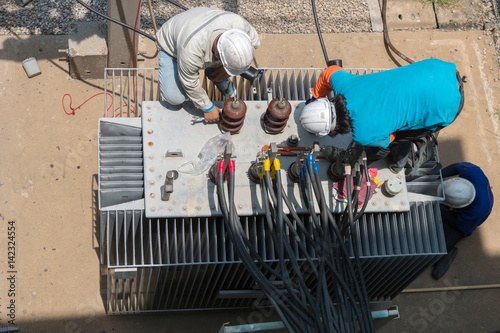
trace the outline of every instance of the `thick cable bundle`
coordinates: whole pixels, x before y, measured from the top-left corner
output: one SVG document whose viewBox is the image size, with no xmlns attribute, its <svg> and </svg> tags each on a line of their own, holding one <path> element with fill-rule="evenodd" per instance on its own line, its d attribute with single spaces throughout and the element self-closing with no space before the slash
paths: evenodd
<svg viewBox="0 0 500 333">
<path fill-rule="evenodd" d="M 227 230 L 239 257 L 278 313 L 289 332 L 373 332 L 374 328 L 359 259 L 356 239 L 350 236 L 355 227 L 355 222 L 366 206 L 366 201 L 361 211 L 357 212 L 357 197 L 360 180 L 356 180 L 354 192 L 350 193 L 350 174 L 347 175 L 348 193 L 348 206 L 338 222 L 328 208 L 326 199 L 320 182 L 317 165 L 311 153 L 307 165 L 302 167 L 300 185 L 303 198 L 309 211 L 309 217 L 304 219 L 299 216 L 288 198 L 281 182 L 281 172 L 279 161 L 275 159 L 272 168 L 269 160 L 265 160 L 261 175 L 262 202 L 265 209 L 265 221 L 274 244 L 278 262 L 276 268 L 263 260 L 254 246 L 249 240 L 237 214 L 234 202 L 234 161 L 230 161 L 227 179 L 227 200 L 224 187 L 224 162 L 220 162 L 217 183 L 217 194 Z M 301 259 L 297 257 L 296 252 L 292 247 L 290 239 L 295 239 Z M 316 279 L 316 287 L 311 289 L 307 282 L 312 278 Z M 314 212 L 314 201 L 320 208 L 320 215 Z M 289 216 L 282 212 L 285 204 L 290 212 Z M 366 164 L 361 167 L 369 180 Z M 354 260 L 349 257 L 350 249 L 354 255 Z"/>
</svg>

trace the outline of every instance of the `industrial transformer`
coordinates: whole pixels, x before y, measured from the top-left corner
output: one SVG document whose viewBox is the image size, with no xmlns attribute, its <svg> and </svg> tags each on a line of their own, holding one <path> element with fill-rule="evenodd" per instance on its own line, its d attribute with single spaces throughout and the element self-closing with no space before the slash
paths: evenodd
<svg viewBox="0 0 500 333">
<path fill-rule="evenodd" d="M 322 214 L 320 205 L 305 202 L 299 184 L 302 170 L 297 164 L 311 156 L 317 169 L 318 182 L 333 220 L 339 223 L 347 204 L 336 180 L 332 178 L 332 161 L 324 155 L 325 147 L 333 147 L 340 152 L 348 150 L 352 141 L 350 135 L 317 138 L 300 127 L 299 116 L 322 69 L 267 69 L 253 82 L 234 78 L 238 97 L 224 101 L 211 82 L 205 79 L 203 84 L 214 103 L 222 110 L 221 121 L 215 125 L 192 121 L 199 113 L 189 101 L 176 108 L 157 100 L 155 92 L 155 69 L 126 70 L 122 69 L 106 69 L 106 89 L 114 92 L 117 111 L 99 120 L 98 173 L 99 184 L 98 191 L 101 261 L 107 272 L 107 314 L 235 308 L 270 306 L 253 275 L 249 273 L 232 241 L 218 195 L 219 166 L 234 161 L 234 209 L 249 247 L 260 260 L 260 267 L 280 268 L 275 236 L 267 226 L 266 199 L 262 195 L 263 159 L 279 160 L 281 171 L 277 176 L 289 203 L 281 208 L 285 216 L 294 215 L 291 223 L 283 227 L 283 241 L 296 260 L 305 285 L 311 290 L 319 288 L 310 263 L 318 260 L 318 253 L 312 245 L 309 249 L 310 257 L 303 256 L 301 249 L 315 232 L 310 213 Z M 447 252 L 438 202 L 444 198 L 435 190 L 443 179 L 430 171 L 440 162 L 437 150 L 433 158 L 418 170 L 418 177 L 407 178 L 404 172 L 393 174 L 382 160 L 368 166 L 377 173 L 371 175 L 374 190 L 365 197 L 366 205 L 350 234 L 356 241 L 347 245 L 350 258 L 357 251 L 368 299 L 372 302 L 391 300 Z M 366 75 L 383 69 L 348 69 L 351 73 Z M 327 285 L 335 284 L 336 277 L 326 276 Z M 216 155 L 207 156 L 209 149 L 216 149 Z M 225 140 L 225 147 L 217 147 L 219 140 Z M 136 86 L 130 90 L 131 76 Z M 299 235 L 294 228 L 303 229 Z"/>
</svg>

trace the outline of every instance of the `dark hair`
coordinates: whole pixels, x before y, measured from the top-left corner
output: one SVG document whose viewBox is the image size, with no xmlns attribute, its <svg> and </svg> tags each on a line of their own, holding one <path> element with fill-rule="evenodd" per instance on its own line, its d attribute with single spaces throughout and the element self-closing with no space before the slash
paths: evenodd
<svg viewBox="0 0 500 333">
<path fill-rule="evenodd" d="M 336 118 L 336 125 L 334 129 L 329 133 L 329 136 L 333 137 L 338 134 L 346 134 L 352 131 L 352 127 L 351 120 L 348 109 L 346 107 L 346 101 L 344 95 L 340 94 L 336 94 L 330 101 L 334 104 L 335 108 Z"/>
</svg>

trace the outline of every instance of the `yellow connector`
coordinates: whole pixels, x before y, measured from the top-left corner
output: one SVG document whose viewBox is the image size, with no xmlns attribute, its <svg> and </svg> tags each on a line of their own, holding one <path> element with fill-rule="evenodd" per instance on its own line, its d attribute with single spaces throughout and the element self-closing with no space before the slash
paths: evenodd
<svg viewBox="0 0 500 333">
<path fill-rule="evenodd" d="M 270 161 L 269 159 L 265 159 L 263 164 L 262 169 L 260 176 L 260 179 L 262 179 L 265 173 L 265 172 L 270 170 Z"/>
<path fill-rule="evenodd" d="M 276 157 L 273 162 L 273 165 L 271 169 L 271 178 L 274 179 L 275 177 L 276 171 L 281 169 L 279 160 Z"/>
</svg>

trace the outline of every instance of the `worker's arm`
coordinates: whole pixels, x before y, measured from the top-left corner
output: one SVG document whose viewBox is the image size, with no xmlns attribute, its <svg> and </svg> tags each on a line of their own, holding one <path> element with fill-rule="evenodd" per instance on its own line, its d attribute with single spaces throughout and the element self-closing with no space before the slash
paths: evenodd
<svg viewBox="0 0 500 333">
<path fill-rule="evenodd" d="M 442 169 L 441 168 L 442 176 L 443 178 L 447 178 L 453 176 L 459 176 L 459 171 L 457 168 L 458 163 L 454 163 L 454 164 L 449 165 L 446 167 Z"/>
<path fill-rule="evenodd" d="M 333 73 L 339 70 L 344 70 L 342 67 L 334 65 L 327 68 L 323 71 L 315 85 L 312 92 L 314 98 L 316 99 L 318 98 L 327 96 L 332 90 L 332 88 L 330 82 L 330 78 Z"/>
<path fill-rule="evenodd" d="M 207 94 L 201 85 L 199 77 L 199 72 L 200 68 L 196 61 L 192 61 L 192 54 L 189 58 L 183 57 L 183 54 L 179 54 L 178 63 L 178 69 L 179 79 L 186 94 L 191 100 L 194 104 L 196 108 L 206 111 L 211 108 L 213 104 L 210 100 Z M 202 63 L 201 59 L 198 63 Z"/>
<path fill-rule="evenodd" d="M 260 41 L 258 35 L 258 34 L 253 26 L 241 16 L 233 15 L 231 15 L 230 18 L 231 22 L 229 22 L 232 29 L 237 29 L 241 30 L 247 34 L 250 38 L 250 40 L 255 50 L 256 49 L 260 46 Z"/>
<path fill-rule="evenodd" d="M 201 85 L 199 78 L 199 69 L 195 62 L 191 62 L 191 58 L 185 59 L 179 58 L 178 65 L 179 79 L 183 87 L 186 94 L 191 100 L 196 107 L 204 112 L 205 122 L 216 122 L 219 118 L 220 111 L 218 107 L 214 105 Z"/>
<path fill-rule="evenodd" d="M 249 36 L 254 49 L 257 49 L 260 45 L 260 41 L 257 33 L 255 29 L 247 22 L 246 32 Z"/>
</svg>

